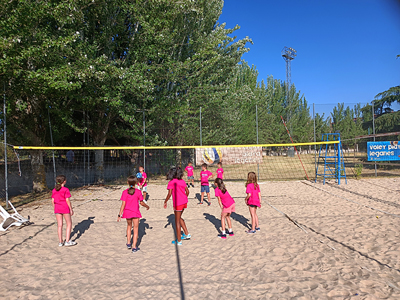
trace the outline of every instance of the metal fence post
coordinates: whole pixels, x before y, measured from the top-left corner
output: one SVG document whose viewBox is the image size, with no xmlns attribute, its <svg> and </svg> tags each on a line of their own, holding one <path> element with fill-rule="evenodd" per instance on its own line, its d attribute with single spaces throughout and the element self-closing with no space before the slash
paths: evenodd
<svg viewBox="0 0 400 300">
<path fill-rule="evenodd" d="M 146 143 L 145 136 L 146 131 L 145 118 L 145 111 L 143 108 L 143 145 L 145 148 Z M 144 148 L 143 154 L 143 167 L 145 171 L 146 169 L 146 151 Z"/>
<path fill-rule="evenodd" d="M 202 146 L 202 107 L 200 107 L 200 146 Z"/>
<path fill-rule="evenodd" d="M 316 142 L 316 130 L 315 113 L 315 103 L 313 103 L 313 122 L 314 138 L 314 143 Z M 314 144 L 314 151 L 315 153 L 314 152 L 315 169 L 315 177 L 317 177 L 316 172 L 317 174 L 317 168 L 316 151 L 316 144 Z"/>
<path fill-rule="evenodd" d="M 376 138 L 375 137 L 375 119 L 374 114 L 375 116 L 374 111 L 374 101 L 372 101 L 372 113 L 373 129 L 373 136 L 374 134 L 373 139 L 375 143 Z M 375 177 L 377 177 L 377 166 L 376 161 L 374 165 L 375 167 Z"/>
<path fill-rule="evenodd" d="M 53 167 L 53 171 L 54 183 L 56 182 L 56 168 L 55 161 L 54 150 L 52 150 Z M 49 109 L 48 107 L 48 117 L 50 133 L 51 142 L 51 146 L 54 147 L 53 141 L 52 130 L 51 122 L 50 118 Z"/>
<path fill-rule="evenodd" d="M 8 170 L 7 151 L 7 137 L 6 118 L 6 104 L 5 85 L 5 81 L 4 84 L 4 93 L 3 112 L 4 116 L 3 120 L 4 128 L 4 151 L 5 159 L 4 157 L 5 165 L 5 187 L 6 205 L 6 209 L 10 208 L 9 207 L 8 200 L 9 200 L 8 195 Z"/>
<path fill-rule="evenodd" d="M 256 143 L 259 144 L 259 138 L 258 121 L 258 107 L 256 103 Z M 257 174 L 258 180 L 260 180 L 259 167 L 259 163 L 257 163 Z M 262 152 L 261 155 L 262 157 Z"/>
</svg>

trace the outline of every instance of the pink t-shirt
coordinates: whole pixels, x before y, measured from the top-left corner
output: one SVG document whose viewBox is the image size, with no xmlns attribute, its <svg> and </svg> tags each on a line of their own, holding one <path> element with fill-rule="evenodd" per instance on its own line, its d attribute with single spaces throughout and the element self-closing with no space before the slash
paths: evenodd
<svg viewBox="0 0 400 300">
<path fill-rule="evenodd" d="M 195 175 L 193 173 L 194 167 L 192 166 L 187 166 L 185 169 L 186 173 L 187 171 L 187 176 L 191 176 Z"/>
<path fill-rule="evenodd" d="M 214 174 L 208 170 L 204 170 L 206 171 L 201 171 L 200 173 L 201 181 L 201 185 L 209 185 L 208 178 Z"/>
<path fill-rule="evenodd" d="M 142 178 L 140 180 L 140 184 L 142 185 L 144 181 L 147 177 L 147 175 L 144 171 L 142 174 Z M 147 181 L 146 181 L 143 186 L 143 187 L 147 186 Z"/>
<path fill-rule="evenodd" d="M 215 197 L 220 197 L 221 199 L 222 204 L 224 208 L 228 208 L 233 204 L 235 203 L 234 199 L 231 197 L 228 191 L 225 192 L 225 195 L 218 187 L 216 188 L 215 189 Z"/>
<path fill-rule="evenodd" d="M 65 187 L 60 187 L 62 188 L 58 191 L 55 190 L 57 189 L 53 189 L 52 193 L 52 197 L 54 200 L 54 213 L 57 214 L 66 214 L 70 213 L 70 210 L 68 205 L 66 201 L 66 199 L 71 197 L 71 195 L 69 189 Z"/>
<path fill-rule="evenodd" d="M 248 200 L 247 204 L 250 205 L 255 205 L 258 207 L 260 207 L 260 198 L 259 200 L 260 187 L 258 183 L 257 188 L 257 189 L 254 188 L 254 184 L 252 183 L 251 183 L 247 185 L 246 189 L 246 193 L 250 193 L 251 194 L 249 199 Z"/>
<path fill-rule="evenodd" d="M 223 179 L 223 175 L 224 171 L 223 168 L 218 168 L 217 171 L 217 178 Z"/>
<path fill-rule="evenodd" d="M 125 201 L 125 206 L 122 217 L 123 218 L 129 219 L 134 218 L 141 218 L 142 216 L 139 209 L 139 202 L 144 200 L 141 192 L 139 189 L 135 189 L 135 191 L 132 196 L 128 193 L 129 189 L 125 189 L 127 190 L 124 190 L 121 197 L 121 201 Z"/>
<path fill-rule="evenodd" d="M 183 180 L 176 179 L 172 179 L 168 184 L 167 188 L 168 190 L 172 190 L 173 206 L 175 207 L 188 203 L 188 198 L 186 194 L 186 182 Z"/>
</svg>

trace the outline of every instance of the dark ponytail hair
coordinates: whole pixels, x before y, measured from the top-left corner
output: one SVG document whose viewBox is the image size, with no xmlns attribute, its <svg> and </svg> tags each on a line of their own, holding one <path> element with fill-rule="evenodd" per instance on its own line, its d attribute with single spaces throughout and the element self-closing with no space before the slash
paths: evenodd
<svg viewBox="0 0 400 300">
<path fill-rule="evenodd" d="M 138 178 L 136 176 L 130 175 L 132 176 L 129 176 L 127 180 L 130 187 L 129 188 L 128 193 L 129 195 L 133 195 L 135 191 L 135 186 L 138 182 Z"/>
<path fill-rule="evenodd" d="M 64 175 L 60 175 L 56 177 L 56 179 L 55 190 L 58 191 L 61 189 L 62 185 L 66 180 L 66 176 Z"/>
<path fill-rule="evenodd" d="M 183 171 L 181 167 L 172 167 L 167 174 L 166 178 L 170 181 L 170 180 L 175 179 L 182 180 L 183 175 Z"/>
<path fill-rule="evenodd" d="M 166 176 L 166 179 L 170 181 L 170 180 L 174 179 L 176 175 L 175 176 L 176 172 L 176 167 L 171 167 Z"/>
<path fill-rule="evenodd" d="M 214 182 L 224 195 L 227 191 L 222 179 L 220 178 L 216 178 Z"/>
<path fill-rule="evenodd" d="M 176 169 L 176 173 L 174 178 L 179 179 L 177 180 L 182 180 L 183 174 L 184 174 L 182 169 L 181 167 L 177 167 Z"/>
</svg>

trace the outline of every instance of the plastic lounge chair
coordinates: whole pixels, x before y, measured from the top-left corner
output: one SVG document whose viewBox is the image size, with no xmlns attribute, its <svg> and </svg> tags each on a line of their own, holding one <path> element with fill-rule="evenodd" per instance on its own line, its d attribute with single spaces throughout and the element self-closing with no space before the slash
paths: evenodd
<svg viewBox="0 0 400 300">
<path fill-rule="evenodd" d="M 27 219 L 21 216 L 15 208 L 10 201 L 8 201 L 9 205 L 10 205 L 14 212 L 15 213 L 9 214 L 0 204 L 0 215 L 3 219 L 2 223 L 0 223 L 0 231 L 5 231 L 12 226 L 20 226 L 23 224 L 28 224 L 30 223 L 29 218 Z"/>
</svg>

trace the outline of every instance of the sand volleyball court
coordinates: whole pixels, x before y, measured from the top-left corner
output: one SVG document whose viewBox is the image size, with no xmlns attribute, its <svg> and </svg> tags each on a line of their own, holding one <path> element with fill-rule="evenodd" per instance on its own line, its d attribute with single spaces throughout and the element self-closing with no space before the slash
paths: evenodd
<svg viewBox="0 0 400 300">
<path fill-rule="evenodd" d="M 75 214 L 73 218 L 73 238 L 78 244 L 72 247 L 58 247 L 57 231 L 50 196 L 18 208 L 23 216 L 29 216 L 35 224 L 21 228 L 14 227 L 0 234 L 0 298 L 6 299 L 180 299 L 182 290 L 186 299 L 400 299 L 400 178 L 383 178 L 363 180 L 349 180 L 347 185 L 324 184 L 298 181 L 286 182 L 262 182 L 263 207 L 258 212 L 262 230 L 253 235 L 245 234 L 251 221 L 248 209 L 244 203 L 244 183 L 228 182 L 227 189 L 236 200 L 236 212 L 233 216 L 233 229 L 236 235 L 225 240 L 217 238 L 220 222 L 220 209 L 214 196 L 210 207 L 197 204 L 196 194 L 200 192 L 199 183 L 191 192 L 188 207 L 183 215 L 192 238 L 177 249 L 172 245 L 174 220 L 171 205 L 165 210 L 162 205 L 166 194 L 166 184 L 149 184 L 149 211 L 141 209 L 143 217 L 140 221 L 139 252 L 133 253 L 125 248 L 126 222 L 116 223 L 121 194 L 125 186 L 89 187 L 71 190 Z M 287 214 L 297 225 L 277 211 Z M 278 210 L 268 206 L 267 201 Z"/>
</svg>

